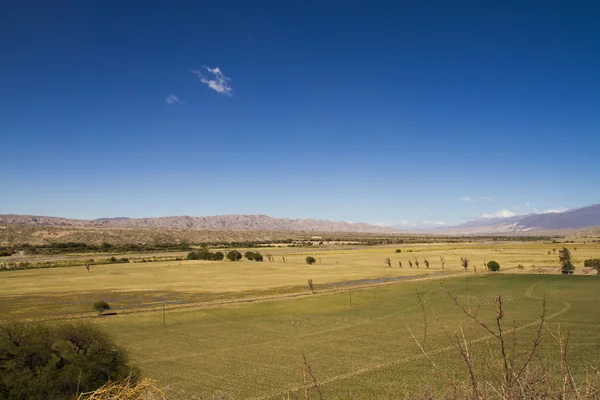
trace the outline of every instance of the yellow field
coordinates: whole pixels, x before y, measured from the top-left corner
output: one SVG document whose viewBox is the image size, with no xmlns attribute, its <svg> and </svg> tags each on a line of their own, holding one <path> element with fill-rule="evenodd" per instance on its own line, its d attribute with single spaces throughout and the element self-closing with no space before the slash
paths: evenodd
<svg viewBox="0 0 600 400">
<path fill-rule="evenodd" d="M 195 303 L 223 299 L 235 299 L 243 297 L 308 291 L 307 281 L 311 279 L 320 288 L 329 283 L 378 278 L 461 272 L 460 257 L 468 257 L 470 261 L 469 273 L 484 273 L 484 262 L 494 260 L 500 263 L 502 272 L 527 273 L 554 272 L 558 270 L 558 255 L 552 251 L 560 248 L 561 244 L 516 243 L 479 243 L 412 245 L 343 248 L 323 246 L 299 248 L 268 248 L 258 249 L 265 257 L 268 252 L 274 256 L 275 261 L 254 262 L 245 260 L 236 262 L 187 261 L 94 265 L 89 273 L 83 266 L 0 272 L 0 312 L 6 317 L 43 317 L 91 312 L 91 303 L 97 300 L 107 300 L 115 309 L 122 310 L 160 305 L 164 302 L 171 305 Z M 600 257 L 600 244 L 596 243 L 570 244 L 578 274 L 582 274 L 582 263 L 585 258 Z M 307 265 L 304 260 L 309 254 L 318 260 L 315 265 Z M 446 257 L 446 265 L 442 271 L 440 256 Z M 424 258 L 430 261 L 430 269 L 425 267 Z M 392 264 L 391 268 L 385 264 L 388 256 Z M 524 270 L 517 270 L 517 264 L 524 264 Z M 415 256 L 419 260 L 420 268 L 416 267 Z M 409 260 L 415 265 L 410 269 Z"/>
</svg>

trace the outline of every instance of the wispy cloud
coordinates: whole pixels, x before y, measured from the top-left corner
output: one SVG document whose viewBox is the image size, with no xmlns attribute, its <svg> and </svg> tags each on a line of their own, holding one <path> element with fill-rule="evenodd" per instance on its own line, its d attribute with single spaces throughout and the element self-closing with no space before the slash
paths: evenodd
<svg viewBox="0 0 600 400">
<path fill-rule="evenodd" d="M 374 222 L 370 224 L 373 225 L 383 227 L 399 227 L 416 226 L 416 224 L 409 222 L 411 221 L 404 220 L 400 220 L 402 221 L 394 222 Z"/>
<path fill-rule="evenodd" d="M 553 213 L 560 213 L 564 212 L 568 210 L 569 209 L 564 207 L 560 207 L 558 208 L 550 209 L 543 211 L 540 212 L 540 214 Z"/>
<path fill-rule="evenodd" d="M 184 104 L 186 103 L 182 100 L 181 100 L 179 96 L 174 94 L 171 94 L 165 97 L 165 101 L 166 103 L 171 105 L 177 103 Z"/>
<path fill-rule="evenodd" d="M 220 94 L 230 97 L 233 95 L 233 89 L 229 83 L 230 79 L 222 73 L 219 67 L 212 68 L 204 66 L 204 68 L 208 74 L 206 74 L 202 71 L 198 70 L 192 70 L 191 72 L 199 78 L 201 82 L 205 84 L 210 88 Z"/>
<path fill-rule="evenodd" d="M 497 211 L 494 213 L 484 213 L 481 218 L 503 218 L 512 217 L 518 215 L 514 212 L 506 209 L 502 209 L 502 210 Z"/>
<path fill-rule="evenodd" d="M 446 225 L 446 222 L 442 221 L 422 220 L 421 223 L 423 225 L 430 225 L 439 226 Z"/>
<path fill-rule="evenodd" d="M 485 201 L 489 201 L 493 200 L 489 197 L 487 196 L 474 197 L 468 196 L 463 196 L 459 198 L 461 201 L 469 203 L 472 202 Z"/>
</svg>

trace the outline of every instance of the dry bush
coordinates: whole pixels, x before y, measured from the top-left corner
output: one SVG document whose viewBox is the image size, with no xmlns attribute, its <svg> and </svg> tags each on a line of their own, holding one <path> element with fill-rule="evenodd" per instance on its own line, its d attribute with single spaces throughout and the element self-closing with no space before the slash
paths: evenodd
<svg viewBox="0 0 600 400">
<path fill-rule="evenodd" d="M 116 382 L 109 382 L 94 391 L 80 394 L 77 398 L 79 400 L 128 400 L 155 400 L 166 399 L 164 392 L 160 388 L 156 386 L 155 381 L 147 378 L 136 380 L 130 376 L 124 380 Z"/>
</svg>

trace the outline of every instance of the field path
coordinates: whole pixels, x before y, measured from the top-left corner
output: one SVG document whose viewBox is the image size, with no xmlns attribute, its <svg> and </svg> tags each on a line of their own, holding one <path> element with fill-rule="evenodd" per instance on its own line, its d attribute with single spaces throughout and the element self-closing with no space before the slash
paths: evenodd
<svg viewBox="0 0 600 400">
<path fill-rule="evenodd" d="M 408 357 L 373 365 L 350 372 L 325 379 L 317 383 L 321 386 L 334 382 L 350 378 L 367 373 L 403 363 L 428 357 L 456 349 L 454 345 L 450 345 L 423 354 L 423 353 Z M 282 391 L 252 398 L 256 400 L 262 400 L 281 396 L 295 391 L 303 390 L 306 386 L 298 386 Z M 564 301 L 562 309 L 545 317 L 545 320 L 551 320 L 567 312 L 572 307 L 571 303 Z M 533 295 L 533 292 L 537 285 L 543 281 L 540 280 L 529 286 L 525 294 L 526 297 L 537 300 L 541 300 L 545 299 Z M 538 319 L 521 326 L 516 329 L 518 331 L 533 326 L 538 325 L 542 319 Z M 495 337 L 491 335 L 486 335 L 479 338 L 472 340 L 471 343 L 475 343 L 485 341 Z"/>
</svg>

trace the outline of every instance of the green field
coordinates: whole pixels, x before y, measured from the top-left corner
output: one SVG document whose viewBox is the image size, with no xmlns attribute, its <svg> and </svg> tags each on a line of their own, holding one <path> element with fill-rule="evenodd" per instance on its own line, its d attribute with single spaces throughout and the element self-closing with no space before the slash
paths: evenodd
<svg viewBox="0 0 600 400">
<path fill-rule="evenodd" d="M 146 376 L 158 379 L 160 384 L 190 394 L 222 390 L 238 398 L 278 398 L 302 385 L 302 353 L 306 356 L 327 398 L 347 397 L 350 391 L 354 398 L 392 398 L 405 391 L 419 390 L 428 385 L 438 389 L 449 383 L 450 376 L 446 376 L 433 368 L 431 362 L 424 357 L 409 333 L 408 326 L 421 341 L 423 332 L 423 314 L 415 291 L 422 293 L 429 318 L 426 348 L 435 363 L 444 371 L 450 371 L 463 381 L 467 373 L 441 326 L 451 334 L 462 320 L 468 336 L 479 338 L 487 336 L 480 328 L 471 331 L 462 313 L 449 298 L 441 283 L 465 303 L 467 294 L 472 307 L 481 304 L 480 316 L 488 322 L 493 322 L 495 313 L 494 296 L 499 293 L 505 298 L 506 326 L 510 327 L 513 317 L 522 329 L 518 333 L 519 345 L 526 346 L 533 336 L 535 322 L 541 314 L 543 295 L 547 296 L 548 326 L 555 331 L 559 323 L 564 331 L 570 332 L 570 358 L 578 374 L 589 364 L 597 368 L 600 355 L 600 315 L 596 307 L 600 300 L 599 281 L 593 277 L 488 275 L 483 277 L 470 277 L 466 283 L 463 278 L 405 284 L 353 291 L 350 305 L 350 293 L 344 293 L 190 311 L 172 311 L 167 313 L 165 327 L 160 312 L 107 318 L 100 322 L 127 348 Z M 558 347 L 546 332 L 539 354 L 549 360 L 558 360 Z M 483 340 L 476 345 L 487 354 L 489 340 Z"/>
<path fill-rule="evenodd" d="M 108 300 L 119 312 L 142 308 L 151 311 L 89 318 L 109 331 L 118 343 L 126 347 L 144 375 L 184 397 L 221 390 L 237 398 L 281 398 L 291 392 L 292 399 L 303 384 L 303 354 L 327 398 L 395 398 L 401 393 L 420 393 L 426 388 L 441 390 L 448 387 L 453 378 L 465 383 L 468 372 L 450 341 L 459 326 L 474 343 L 478 374 L 488 374 L 484 364 L 498 358 L 497 345 L 486 332 L 470 323 L 446 292 L 454 294 L 465 307 L 479 308 L 479 317 L 491 324 L 495 323 L 495 295 L 504 298 L 503 326 L 509 330 L 514 319 L 518 327 L 516 347 L 520 352 L 530 346 L 542 309 L 542 298 L 547 300 L 547 327 L 536 355 L 550 368 L 558 368 L 559 348 L 548 330 L 570 332 L 569 356 L 575 376 L 582 377 L 585 371 L 600 366 L 600 315 L 598 311 L 600 276 L 557 276 L 557 255 L 547 255 L 557 244 L 529 243 L 468 243 L 331 249 L 262 249 L 276 256 L 276 262 L 212 262 L 194 261 L 118 264 L 93 266 L 89 274 L 84 267 L 71 267 L 0 272 L 0 316 L 4 319 L 78 316 L 89 312 L 94 300 Z M 576 244 L 575 262 L 581 274 L 581 260 L 600 255 L 599 244 Z M 378 287 L 358 288 L 361 279 L 405 276 L 414 278 Z M 210 306 L 216 300 L 247 300 L 270 295 L 302 294 L 298 297 Z M 503 273 L 483 273 L 483 262 L 494 259 L 501 263 Z M 410 332 L 423 344 L 424 314 L 427 318 L 425 350 L 431 360 L 422 353 Z M 465 255 L 479 270 L 464 272 L 458 261 Z M 308 292 L 307 279 L 313 279 L 317 285 L 317 295 Z M 320 261 L 309 267 L 303 261 L 308 254 Z M 420 269 L 407 267 L 408 260 L 420 259 Z M 333 282 L 358 281 L 352 286 L 329 286 Z M 439 256 L 446 256 L 446 266 L 442 271 Z M 428 270 L 422 262 L 425 257 L 432 263 Z M 167 306 L 163 326 L 162 302 Z M 385 264 L 386 256 L 391 258 L 392 269 Z M 525 264 L 525 270 L 517 270 L 517 264 Z M 422 296 L 425 310 L 417 297 Z"/>
</svg>

